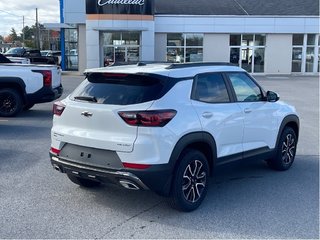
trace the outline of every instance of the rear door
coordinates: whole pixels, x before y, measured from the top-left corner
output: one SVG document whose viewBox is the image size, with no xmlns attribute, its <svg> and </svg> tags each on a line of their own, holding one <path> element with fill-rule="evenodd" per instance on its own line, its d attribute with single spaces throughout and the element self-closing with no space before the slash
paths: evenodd
<svg viewBox="0 0 320 240">
<path fill-rule="evenodd" d="M 231 101 L 231 97 L 224 79 L 221 73 L 206 73 L 197 75 L 194 81 L 192 97 L 192 103 L 199 117 L 203 130 L 204 131 L 210 133 L 215 139 L 217 147 L 217 157 L 219 158 L 242 153 L 242 143 L 244 123 L 244 119 L 243 113 L 237 103 Z"/>
</svg>

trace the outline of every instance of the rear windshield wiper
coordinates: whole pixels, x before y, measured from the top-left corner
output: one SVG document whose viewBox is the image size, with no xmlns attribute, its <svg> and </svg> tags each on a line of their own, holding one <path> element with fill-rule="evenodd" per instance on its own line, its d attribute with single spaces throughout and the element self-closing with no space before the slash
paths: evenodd
<svg viewBox="0 0 320 240">
<path fill-rule="evenodd" d="M 91 102 L 95 102 L 96 104 L 97 100 L 95 97 L 85 96 L 77 96 L 75 97 L 74 98 L 74 99 L 86 101 Z"/>
</svg>

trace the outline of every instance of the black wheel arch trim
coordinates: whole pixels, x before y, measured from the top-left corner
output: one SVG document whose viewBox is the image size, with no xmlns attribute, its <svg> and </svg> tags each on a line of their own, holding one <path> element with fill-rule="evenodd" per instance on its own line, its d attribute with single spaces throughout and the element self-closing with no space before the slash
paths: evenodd
<svg viewBox="0 0 320 240">
<path fill-rule="evenodd" d="M 0 77 L 0 89 L 3 88 L 12 88 L 12 87 L 20 91 L 20 92 L 22 95 L 24 101 L 26 97 L 26 87 L 25 83 L 21 78 L 17 77 Z"/>
<path fill-rule="evenodd" d="M 174 172 L 180 157 L 182 153 L 183 155 L 184 150 L 190 148 L 198 150 L 204 153 L 208 160 L 208 163 L 210 168 L 210 172 L 212 173 L 214 165 L 215 165 L 215 161 L 217 157 L 216 143 L 212 135 L 206 132 L 198 131 L 200 132 L 196 132 L 187 134 L 180 138 L 180 139 L 176 144 L 171 154 L 169 161 L 169 166 L 171 167 L 171 171 Z"/>
<path fill-rule="evenodd" d="M 287 116 L 283 119 L 279 129 L 277 138 L 276 147 L 278 146 L 282 133 L 285 128 L 285 127 L 290 126 L 294 129 L 296 133 L 297 139 L 296 141 L 298 142 L 299 134 L 300 123 L 299 118 L 297 115 L 292 114 Z"/>
</svg>

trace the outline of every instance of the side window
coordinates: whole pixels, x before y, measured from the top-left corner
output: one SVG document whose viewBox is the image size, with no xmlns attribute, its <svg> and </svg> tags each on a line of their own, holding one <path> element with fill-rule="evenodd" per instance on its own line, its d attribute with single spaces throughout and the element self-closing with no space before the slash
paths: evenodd
<svg viewBox="0 0 320 240">
<path fill-rule="evenodd" d="M 248 102 L 259 101 L 263 100 L 263 96 L 260 87 L 258 87 L 256 83 L 248 76 L 244 73 L 228 73 L 229 78 L 232 84 L 236 94 L 237 100 L 239 102 Z"/>
<path fill-rule="evenodd" d="M 230 100 L 226 86 L 223 78 L 221 74 L 219 73 L 207 73 L 205 74 L 201 74 L 196 77 L 195 82 L 192 99 L 200 101 L 202 102 L 213 103 L 222 103 L 229 102 Z"/>
</svg>

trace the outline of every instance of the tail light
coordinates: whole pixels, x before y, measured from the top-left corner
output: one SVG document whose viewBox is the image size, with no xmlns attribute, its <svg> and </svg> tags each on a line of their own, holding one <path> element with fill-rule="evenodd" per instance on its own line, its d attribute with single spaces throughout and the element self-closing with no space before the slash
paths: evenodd
<svg viewBox="0 0 320 240">
<path fill-rule="evenodd" d="M 49 70 L 32 70 L 33 72 L 37 72 L 42 74 L 43 76 L 43 85 L 47 87 L 51 87 L 52 85 L 52 72 Z"/>
<path fill-rule="evenodd" d="M 123 120 L 129 125 L 134 126 L 155 127 L 162 127 L 166 125 L 172 119 L 173 119 L 176 114 L 176 110 L 157 110 L 153 111 L 126 111 L 120 112 L 118 113 Z"/>
<path fill-rule="evenodd" d="M 59 155 L 60 151 L 61 150 L 51 147 L 50 150 L 50 152 L 55 153 L 53 154 Z"/>
<path fill-rule="evenodd" d="M 53 113 L 54 115 L 61 116 L 61 115 L 63 112 L 65 108 L 65 106 L 62 102 L 58 101 L 57 103 L 56 101 L 53 105 Z"/>
</svg>

